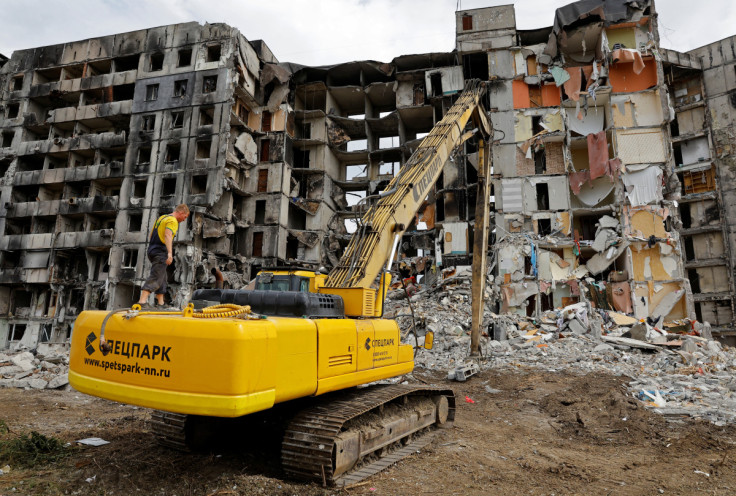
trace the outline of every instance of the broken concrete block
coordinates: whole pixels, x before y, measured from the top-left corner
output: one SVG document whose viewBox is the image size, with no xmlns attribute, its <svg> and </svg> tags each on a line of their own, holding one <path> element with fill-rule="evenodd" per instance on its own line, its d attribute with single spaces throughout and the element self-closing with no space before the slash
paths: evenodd
<svg viewBox="0 0 736 496">
<path fill-rule="evenodd" d="M 602 343 L 595 347 L 592 351 L 600 353 L 603 352 L 614 351 L 614 347 L 608 344 Z"/>
<path fill-rule="evenodd" d="M 616 219 L 608 215 L 604 215 L 598 219 L 598 224 L 601 229 L 618 229 L 619 223 Z"/>
<path fill-rule="evenodd" d="M 31 379 L 28 384 L 30 388 L 37 389 L 45 389 L 47 385 L 47 381 L 43 379 L 39 378 L 34 378 L 36 379 Z"/>
<path fill-rule="evenodd" d="M 49 381 L 45 388 L 50 389 L 54 389 L 59 388 L 65 386 L 69 383 L 68 376 L 64 374 L 55 377 Z"/>
<path fill-rule="evenodd" d="M 696 352 L 698 349 L 697 345 L 693 339 L 689 338 L 688 338 L 683 341 L 682 347 L 681 345 L 681 350 L 685 352 L 692 353 Z"/>
<path fill-rule="evenodd" d="M 588 328 L 576 318 L 572 318 L 568 323 L 568 329 L 572 332 L 576 334 L 585 334 L 588 330 Z"/>
<path fill-rule="evenodd" d="M 634 339 L 641 341 L 646 341 L 647 331 L 647 326 L 643 323 L 640 322 L 631 327 L 629 331 L 623 334 L 623 337 Z"/>
<path fill-rule="evenodd" d="M 13 378 L 14 379 L 18 380 L 23 379 L 32 375 L 32 372 L 30 371 L 24 371 L 15 375 Z"/>
<path fill-rule="evenodd" d="M 457 381 L 462 382 L 466 381 L 468 378 L 478 373 L 480 369 L 477 363 L 473 362 L 465 364 L 458 366 L 455 370 L 448 372 L 448 379 Z"/>
<path fill-rule="evenodd" d="M 34 357 L 32 353 L 28 352 L 23 352 L 10 358 L 12 363 L 26 371 L 34 369 L 34 362 L 33 364 Z"/>
<path fill-rule="evenodd" d="M 0 376 L 12 376 L 18 373 L 23 371 L 23 369 L 22 368 L 15 365 L 10 365 L 8 366 L 0 367 Z"/>
</svg>

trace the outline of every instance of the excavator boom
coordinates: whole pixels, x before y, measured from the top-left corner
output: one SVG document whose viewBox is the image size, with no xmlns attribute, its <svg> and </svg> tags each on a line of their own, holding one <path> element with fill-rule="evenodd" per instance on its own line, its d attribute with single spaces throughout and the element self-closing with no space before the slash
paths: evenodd
<svg viewBox="0 0 736 496">
<path fill-rule="evenodd" d="M 324 287 L 321 292 L 341 295 L 345 301 L 346 313 L 352 316 L 374 317 L 381 314 L 381 296 L 374 287 L 377 279 L 389 263 L 396 239 L 401 237 L 437 180 L 446 162 L 455 148 L 475 133 L 464 131 L 467 124 L 473 118 L 484 136 L 489 136 L 491 127 L 480 105 L 485 89 L 480 81 L 472 80 L 467 83 L 464 91 L 442 120 L 435 125 L 400 171 L 389 184 L 386 191 L 378 195 L 378 200 L 366 213 L 338 263 L 330 273 Z M 380 286 L 386 284 L 382 279 Z"/>
</svg>

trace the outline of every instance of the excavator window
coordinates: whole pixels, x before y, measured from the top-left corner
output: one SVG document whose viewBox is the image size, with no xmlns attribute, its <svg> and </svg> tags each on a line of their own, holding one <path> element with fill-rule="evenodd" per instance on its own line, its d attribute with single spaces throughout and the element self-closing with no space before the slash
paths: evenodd
<svg viewBox="0 0 736 496">
<path fill-rule="evenodd" d="M 271 273 L 262 273 L 258 275 L 256 287 L 257 290 L 274 291 L 286 291 L 309 292 L 309 278 L 297 276 L 293 274 L 283 275 L 279 275 Z"/>
</svg>

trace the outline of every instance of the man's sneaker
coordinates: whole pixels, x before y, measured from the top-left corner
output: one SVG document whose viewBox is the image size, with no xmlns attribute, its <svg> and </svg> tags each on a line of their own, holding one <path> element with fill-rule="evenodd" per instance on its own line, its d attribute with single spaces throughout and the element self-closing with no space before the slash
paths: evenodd
<svg viewBox="0 0 736 496">
<path fill-rule="evenodd" d="M 140 304 L 141 310 L 142 311 L 150 311 L 154 310 L 154 306 L 147 302 L 142 304 L 138 303 L 139 306 Z"/>
</svg>

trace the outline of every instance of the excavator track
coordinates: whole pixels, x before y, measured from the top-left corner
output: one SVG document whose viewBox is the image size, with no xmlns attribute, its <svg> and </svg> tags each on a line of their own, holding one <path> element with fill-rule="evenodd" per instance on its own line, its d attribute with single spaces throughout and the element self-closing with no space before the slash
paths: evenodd
<svg viewBox="0 0 736 496">
<path fill-rule="evenodd" d="M 455 416 L 455 399 L 453 390 L 419 386 L 389 385 L 377 385 L 332 394 L 312 399 L 312 404 L 294 413 L 285 429 L 282 443 L 281 458 L 284 471 L 291 477 L 342 487 L 357 483 L 408 456 L 429 443 L 438 427 L 451 427 Z M 159 444 L 181 451 L 189 451 L 197 440 L 198 426 L 205 425 L 208 418 L 153 410 L 151 417 L 151 429 Z"/>
<path fill-rule="evenodd" d="M 186 426 L 188 415 L 154 410 L 151 414 L 151 429 L 159 444 L 171 448 L 181 451 L 190 451 L 187 445 Z"/>
<path fill-rule="evenodd" d="M 455 413 L 455 398 L 452 390 L 427 387 L 388 385 L 379 385 L 338 394 L 326 401 L 299 412 L 287 427 L 282 446 L 282 464 L 286 473 L 295 478 L 313 480 L 326 485 L 346 486 L 359 482 L 416 451 L 430 442 L 435 428 L 452 426 Z"/>
</svg>

